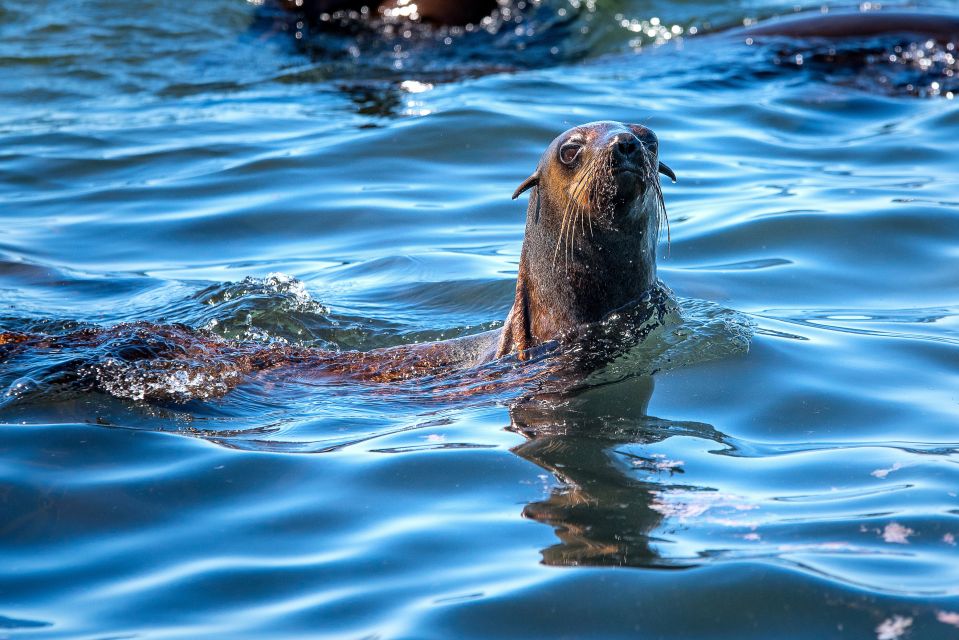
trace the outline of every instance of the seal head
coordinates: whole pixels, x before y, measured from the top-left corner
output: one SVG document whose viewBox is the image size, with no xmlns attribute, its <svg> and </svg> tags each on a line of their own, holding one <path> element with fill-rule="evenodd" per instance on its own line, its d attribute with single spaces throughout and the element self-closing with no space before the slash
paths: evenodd
<svg viewBox="0 0 959 640">
<path fill-rule="evenodd" d="M 657 283 L 655 249 L 665 209 L 658 173 L 663 173 L 675 181 L 675 174 L 658 159 L 658 139 L 653 131 L 642 125 L 605 121 L 581 125 L 559 135 L 544 152 L 534 173 L 517 188 L 514 198 L 531 189 L 514 303 L 506 320 L 496 352 L 496 358 L 516 351 L 522 360 L 523 352 L 582 324 L 601 320 L 609 313 L 640 298 Z"/>
</svg>

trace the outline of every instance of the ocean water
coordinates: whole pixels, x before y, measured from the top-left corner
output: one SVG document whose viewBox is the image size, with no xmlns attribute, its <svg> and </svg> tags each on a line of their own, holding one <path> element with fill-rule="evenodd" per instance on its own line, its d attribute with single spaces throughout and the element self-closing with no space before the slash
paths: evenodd
<svg viewBox="0 0 959 640">
<path fill-rule="evenodd" d="M 548 0 L 471 33 L 321 32 L 243 0 L 29 3 L 0 0 L 0 330 L 60 335 L 92 326 L 134 332 L 137 322 L 180 325 L 240 343 L 358 350 L 458 336 L 498 327 L 512 303 L 526 204 L 509 199 L 554 135 L 578 123 L 604 119 L 644 123 L 660 135 L 660 155 L 680 179 L 663 185 L 671 227 L 660 248 L 659 272 L 680 308 L 668 326 L 606 368 L 557 393 L 536 393 L 529 369 L 503 363 L 477 377 L 367 385 L 283 368 L 247 376 L 221 398 L 213 378 L 189 387 L 175 372 L 147 382 L 181 394 L 153 402 L 135 371 L 99 370 L 99 384 L 78 384 L 77 371 L 103 364 L 96 349 L 0 350 L 0 638 L 924 638 L 959 637 L 959 173 L 956 45 L 910 35 L 827 41 L 772 38 L 747 44 L 736 27 L 824 4 L 778 0 L 574 2 Z M 956 10 L 950 0 L 906 6 L 909 11 Z"/>
</svg>

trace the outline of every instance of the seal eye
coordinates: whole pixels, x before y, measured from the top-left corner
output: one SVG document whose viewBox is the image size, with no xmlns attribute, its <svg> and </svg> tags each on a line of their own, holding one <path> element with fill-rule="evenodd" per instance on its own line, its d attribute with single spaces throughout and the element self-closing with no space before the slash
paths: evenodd
<svg viewBox="0 0 959 640">
<path fill-rule="evenodd" d="M 570 165 L 574 163 L 580 154 L 582 149 L 582 145 L 575 143 L 566 143 L 560 147 L 559 154 L 560 161 L 565 164 Z"/>
</svg>

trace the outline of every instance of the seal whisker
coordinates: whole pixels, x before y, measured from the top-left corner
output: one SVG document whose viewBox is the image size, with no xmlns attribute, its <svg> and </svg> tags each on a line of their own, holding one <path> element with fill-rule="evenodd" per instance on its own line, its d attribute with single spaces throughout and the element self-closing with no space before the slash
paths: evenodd
<svg viewBox="0 0 959 640">
<path fill-rule="evenodd" d="M 567 225 L 573 204 L 573 199 L 570 197 L 565 206 L 562 216 L 561 227 L 557 237 L 556 245 L 554 250 L 553 263 L 554 269 L 555 267 L 556 259 L 562 243 L 565 241 Z M 566 259 L 564 249 L 564 260 Z M 567 263 L 567 271 L 568 269 L 568 261 Z"/>
<path fill-rule="evenodd" d="M 658 172 L 658 167 L 654 167 L 651 159 L 647 158 L 645 162 L 647 173 L 650 175 L 648 179 L 654 190 L 657 203 L 659 206 L 659 213 L 660 220 L 665 222 L 667 233 L 667 248 L 666 257 L 669 257 L 671 253 L 671 231 L 663 194 Z"/>
<path fill-rule="evenodd" d="M 588 196 L 591 206 L 595 208 L 601 205 L 601 192 L 602 186 L 608 178 L 608 166 L 610 162 L 610 154 L 606 153 L 600 153 L 594 160 L 591 166 Z M 588 220 L 591 238 L 593 235 L 592 216 L 585 215 L 585 211 L 583 217 Z M 585 224 L 582 231 L 585 237 Z"/>
<path fill-rule="evenodd" d="M 588 187 L 592 184 L 591 178 L 594 174 L 596 158 L 592 158 L 588 164 L 581 169 L 576 183 L 572 191 L 569 203 L 573 205 L 572 215 L 573 215 L 568 231 L 569 237 L 566 254 L 567 258 L 566 268 L 568 273 L 568 263 L 573 259 L 575 236 L 575 226 L 578 218 L 585 213 L 586 207 L 581 200 L 582 195 L 586 194 L 588 197 L 589 191 Z"/>
<path fill-rule="evenodd" d="M 602 155 L 602 166 L 596 168 L 601 169 L 603 180 L 602 182 L 606 182 L 611 178 L 612 172 L 612 157 L 610 153 L 606 153 Z M 591 238 L 594 234 L 592 220 L 592 216 L 587 216 L 589 224 L 590 234 Z M 596 178 L 594 178 L 594 183 L 593 190 L 598 192 L 600 189 Z M 597 205 L 599 204 L 600 194 L 596 192 L 594 199 Z"/>
<path fill-rule="evenodd" d="M 667 236 L 667 250 L 666 257 L 668 258 L 671 253 L 671 232 L 669 220 L 665 205 L 664 198 L 661 188 L 657 184 L 657 192 L 661 215 L 666 224 Z"/>
<path fill-rule="evenodd" d="M 564 269 L 568 274 L 569 268 L 569 263 L 572 257 L 573 251 L 573 245 L 575 229 L 575 221 L 579 208 L 579 204 L 575 199 L 571 199 L 569 204 L 570 210 L 570 222 L 566 229 L 564 236 L 565 247 L 564 248 Z"/>
<path fill-rule="evenodd" d="M 586 216 L 589 224 L 590 237 L 592 238 L 594 234 L 593 232 L 592 217 L 593 216 Z"/>
<path fill-rule="evenodd" d="M 565 242 L 568 222 L 572 209 L 575 198 L 567 194 L 569 196 L 564 207 L 561 223 L 561 227 L 557 236 L 557 242 L 554 250 L 553 263 L 554 268 L 561 245 Z M 566 267 L 568 271 L 568 261 L 566 258 L 566 252 L 564 249 L 564 259 L 567 263 Z"/>
<path fill-rule="evenodd" d="M 570 200 L 569 222 L 564 235 L 564 270 L 568 275 L 569 269 L 569 264 L 572 257 L 573 249 L 573 244 L 575 228 L 575 220 L 578 208 L 578 203 L 574 200 Z"/>
<path fill-rule="evenodd" d="M 554 251 L 553 261 L 553 265 L 555 269 L 556 259 L 561 245 L 565 237 L 565 232 L 568 218 L 572 204 L 572 199 L 569 199 L 564 208 L 561 221 L 561 227 L 557 235 L 557 239 Z"/>
<path fill-rule="evenodd" d="M 571 217 L 571 223 L 568 229 L 568 236 L 566 250 L 566 269 L 568 273 L 568 264 L 573 259 L 576 223 L 583 205 L 579 200 L 582 190 L 582 186 L 586 175 L 585 170 L 578 179 L 573 195 L 570 200 L 572 206 Z"/>
<path fill-rule="evenodd" d="M 584 206 L 581 202 L 576 205 L 574 222 L 571 226 L 569 248 L 569 257 L 570 261 L 573 261 L 575 248 L 575 230 L 576 232 L 575 221 L 586 211 Z"/>
<path fill-rule="evenodd" d="M 615 187 L 613 183 L 613 157 L 612 152 L 607 150 L 601 156 L 594 181 L 593 194 L 597 211 L 603 216 L 612 210 L 613 206 L 612 197 L 615 192 Z"/>
<path fill-rule="evenodd" d="M 575 210 L 576 202 L 576 193 L 580 183 L 579 181 L 571 188 L 572 193 L 567 193 L 568 197 L 563 212 L 561 226 L 554 251 L 553 262 L 554 267 L 561 245 L 567 242 L 568 227 L 572 226 L 570 219 Z M 564 268 L 568 273 L 568 265 L 569 261 L 568 252 L 568 246 L 564 247 Z"/>
<path fill-rule="evenodd" d="M 586 233 L 585 224 L 585 220 L 588 216 L 585 215 L 585 209 L 580 206 L 578 220 L 583 237 L 585 237 L 585 231 Z"/>
<path fill-rule="evenodd" d="M 595 205 L 596 198 L 595 193 L 598 173 L 604 160 L 604 155 L 594 159 L 591 164 L 588 175 L 589 176 L 588 197 L 591 205 Z M 585 224 L 582 219 L 585 218 L 589 220 L 590 230 L 590 234 L 592 237 L 592 223 L 591 216 L 587 215 L 585 209 L 582 212 L 581 227 L 585 238 Z"/>
</svg>

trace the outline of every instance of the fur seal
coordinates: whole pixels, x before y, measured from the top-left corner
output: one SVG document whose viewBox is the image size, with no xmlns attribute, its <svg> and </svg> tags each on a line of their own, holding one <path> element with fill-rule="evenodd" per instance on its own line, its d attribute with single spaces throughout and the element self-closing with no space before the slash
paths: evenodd
<svg viewBox="0 0 959 640">
<path fill-rule="evenodd" d="M 674 172 L 660 160 L 657 134 L 643 125 L 600 120 L 575 127 L 557 136 L 543 153 L 533 173 L 516 188 L 513 199 L 531 190 L 513 304 L 501 329 L 444 341 L 357 352 L 339 361 L 338 371 L 360 372 L 369 379 L 386 381 L 432 374 L 442 369 L 471 367 L 512 354 L 524 361 L 539 347 L 563 337 L 573 341 L 590 337 L 587 328 L 615 311 L 639 302 L 645 297 L 652 305 L 662 306 L 664 297 L 656 276 L 656 250 L 661 224 L 666 214 L 659 173 L 676 180 Z"/>
<path fill-rule="evenodd" d="M 542 156 L 534 173 L 517 188 L 513 198 L 531 189 L 514 303 L 506 319 L 495 355 L 499 357 L 514 352 L 522 352 L 579 325 L 596 322 L 614 310 L 638 299 L 657 283 L 655 249 L 665 209 L 658 173 L 662 173 L 675 180 L 674 172 L 658 160 L 658 138 L 646 126 L 607 121 L 586 124 L 569 130 L 554 139 Z"/>
<path fill-rule="evenodd" d="M 77 354 L 70 371 L 57 370 L 55 379 L 136 399 L 181 401 L 221 396 L 240 383 L 245 374 L 286 365 L 320 376 L 344 376 L 374 382 L 399 381 L 465 369 L 511 355 L 522 361 L 532 358 L 537 348 L 552 344 L 594 341 L 591 327 L 614 311 L 639 306 L 639 314 L 628 316 L 644 322 L 664 306 L 664 290 L 656 276 L 656 247 L 665 209 L 658 173 L 676 177 L 659 159 L 656 133 L 642 125 L 605 121 L 576 126 L 555 138 L 541 157 L 534 172 L 516 188 L 513 198 L 531 190 L 513 305 L 502 328 L 457 339 L 371 350 L 342 352 L 286 345 L 230 342 L 208 332 L 181 325 L 158 325 L 142 322 L 49 335 L 0 332 L 0 362 L 30 351 L 52 350 Z M 577 369 L 603 364 L 589 357 L 577 363 Z M 496 370 L 483 373 L 495 383 Z M 177 379 L 173 389 L 164 380 Z"/>
</svg>

